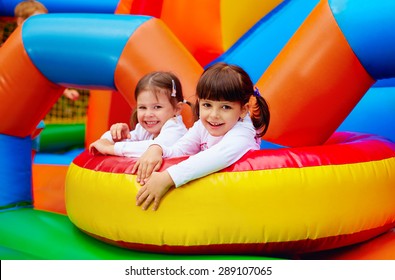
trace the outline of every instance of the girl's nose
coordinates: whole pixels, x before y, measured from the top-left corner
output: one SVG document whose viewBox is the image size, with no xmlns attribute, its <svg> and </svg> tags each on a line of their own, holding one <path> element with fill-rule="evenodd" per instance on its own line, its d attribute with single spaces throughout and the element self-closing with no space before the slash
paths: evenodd
<svg viewBox="0 0 395 280">
<path fill-rule="evenodd" d="M 154 110 L 150 109 L 147 109 L 146 114 L 147 115 L 151 116 L 152 115 L 154 114 Z"/>
<path fill-rule="evenodd" d="M 210 116 L 214 118 L 217 118 L 219 115 L 219 110 L 215 109 L 214 107 L 210 112 Z"/>
</svg>

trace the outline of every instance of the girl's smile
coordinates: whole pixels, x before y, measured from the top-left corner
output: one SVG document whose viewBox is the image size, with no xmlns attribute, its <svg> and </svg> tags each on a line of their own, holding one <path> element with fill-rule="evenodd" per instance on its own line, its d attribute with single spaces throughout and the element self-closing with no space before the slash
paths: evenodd
<svg viewBox="0 0 395 280">
<path fill-rule="evenodd" d="M 209 122 L 209 121 L 206 123 L 212 127 L 212 129 L 220 129 L 222 125 L 223 127 L 224 123 Z"/>
<path fill-rule="evenodd" d="M 152 127 L 161 122 L 157 121 L 144 121 L 144 122 L 147 126 L 148 127 Z"/>
<path fill-rule="evenodd" d="M 144 129 L 145 129 L 155 137 L 158 136 L 163 126 L 169 119 L 173 117 L 179 113 L 179 109 L 174 107 L 170 102 L 166 94 L 161 93 L 157 94 L 151 91 L 147 90 L 140 93 L 137 98 L 137 115 L 138 121 Z"/>
</svg>

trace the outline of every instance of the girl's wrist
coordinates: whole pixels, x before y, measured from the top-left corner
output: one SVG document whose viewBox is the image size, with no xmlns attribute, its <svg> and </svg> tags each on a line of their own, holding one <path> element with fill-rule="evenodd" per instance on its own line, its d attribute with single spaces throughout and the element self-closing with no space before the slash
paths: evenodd
<svg viewBox="0 0 395 280">
<path fill-rule="evenodd" d="M 167 170 L 163 171 L 164 175 L 167 188 L 169 188 L 175 184 L 172 178 Z"/>
<path fill-rule="evenodd" d="M 108 155 L 115 155 L 115 148 L 114 144 L 109 145 L 107 147 L 107 151 L 106 151 Z"/>
<path fill-rule="evenodd" d="M 163 156 L 163 151 L 162 147 L 158 144 L 153 144 L 149 146 L 149 150 L 150 148 L 151 150 L 156 152 L 162 156 Z"/>
</svg>

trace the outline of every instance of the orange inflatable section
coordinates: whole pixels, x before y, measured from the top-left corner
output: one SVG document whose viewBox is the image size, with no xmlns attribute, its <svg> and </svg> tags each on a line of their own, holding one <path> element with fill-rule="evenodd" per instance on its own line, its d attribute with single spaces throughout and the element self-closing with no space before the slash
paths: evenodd
<svg viewBox="0 0 395 280">
<path fill-rule="evenodd" d="M 1 64 L 0 73 L 2 87 L 4 90 L 0 93 L 8 96 L 1 96 L 0 111 L 0 129 L 1 133 L 13 136 L 24 137 L 30 135 L 37 125 L 44 117 L 48 112 L 52 106 L 61 95 L 64 89 L 64 87 L 55 84 L 46 79 L 37 69 L 32 63 L 25 50 L 22 41 L 21 28 L 17 28 L 10 37 L 0 49 L 0 66 Z M 37 95 L 37 89 L 41 91 Z M 12 85 L 18 85 L 17 87 Z"/>
<path fill-rule="evenodd" d="M 92 143 L 101 137 L 104 132 L 108 130 L 109 126 L 110 107 L 111 105 L 112 91 L 102 90 L 90 90 L 89 102 L 89 106 L 87 112 L 87 119 L 85 137 L 85 143 L 87 147 Z"/>
<path fill-rule="evenodd" d="M 178 39 L 161 20 L 153 18 L 137 29 L 126 44 L 120 57 L 114 74 L 115 84 L 119 92 L 101 91 L 92 91 L 90 99 L 90 108 L 88 108 L 88 122 L 86 132 L 86 146 L 99 138 L 114 122 L 129 122 L 131 110 L 135 107 L 134 92 L 135 87 L 139 79 L 144 75 L 152 71 L 170 71 L 177 75 L 180 79 L 182 84 L 185 99 L 193 103 L 195 102 L 195 87 L 203 69 Z M 192 126 L 194 119 L 192 110 L 188 105 L 184 105 L 182 112 L 184 122 L 188 127 Z M 160 49 L 158 49 L 158 42 L 160 42 Z"/>
<path fill-rule="evenodd" d="M 321 1 L 308 18 L 286 45 L 281 53 L 273 62 L 257 83 L 268 102 L 271 110 L 271 122 L 267 133 L 263 138 L 275 143 L 287 146 L 319 145 L 325 142 L 352 110 L 365 93 L 375 81 L 365 70 L 351 49 L 334 19 L 327 1 Z"/>
<path fill-rule="evenodd" d="M 221 28 L 220 5 L 220 1 L 206 0 L 195 1 L 175 0 L 170 1 L 164 1 L 161 18 L 174 33 L 183 43 L 186 47 L 201 65 L 205 65 L 223 53 Z"/>
<path fill-rule="evenodd" d="M 150 15 L 161 19 L 181 41 L 202 66 L 205 66 L 227 50 L 256 23 L 276 7 L 284 1 L 282 0 L 259 1 L 253 0 L 235 1 L 211 0 L 121 0 L 115 12 L 117 14 L 131 14 Z"/>
<path fill-rule="evenodd" d="M 33 194 L 34 208 L 39 210 L 43 210 L 61 214 L 66 214 L 65 199 L 64 195 L 65 185 L 65 180 L 68 169 L 68 165 L 40 164 L 32 164 L 33 184 L 34 188 L 32 188 Z M 51 174 L 50 176 L 47 174 Z"/>
<path fill-rule="evenodd" d="M 131 12 L 133 1 L 134 0 L 120 0 L 115 11 L 115 14 L 130 14 Z"/>
<path fill-rule="evenodd" d="M 282 2 L 282 0 L 259 1 L 249 0 L 234 3 L 229 1 L 213 0 L 193 0 L 189 1 L 179 0 L 120 0 L 114 14 L 131 14 L 148 15 L 161 19 L 200 65 L 206 65 L 229 48 L 249 29 L 258 21 Z M 110 97 L 102 100 L 100 95 L 92 90 L 90 99 L 93 104 L 100 103 L 101 112 L 92 112 L 99 110 L 93 105 L 88 106 L 88 116 L 103 116 L 89 121 L 86 130 L 86 147 L 94 141 L 115 122 L 129 122 L 131 112 L 134 102 L 132 98 L 126 101 L 116 92 L 111 92 Z M 192 112 L 184 113 L 184 120 L 189 127 L 194 121 L 190 116 Z M 104 112 L 110 115 L 104 117 Z M 158 57 L 159 62 L 163 57 Z M 127 107 L 130 103 L 132 108 Z"/>
<path fill-rule="evenodd" d="M 220 11 L 222 40 L 222 46 L 223 52 L 227 51 L 238 40 L 256 23 L 284 1 L 282 0 L 272 0 L 260 1 L 252 0 L 234 1 L 221 0 L 220 3 Z"/>
<path fill-rule="evenodd" d="M 178 39 L 171 32 L 162 21 L 154 18 L 139 28 L 131 37 L 127 43 L 119 60 L 115 73 L 115 84 L 118 90 L 121 92 L 132 108 L 135 107 L 134 93 L 133 91 L 139 79 L 145 74 L 159 69 L 165 71 L 171 71 L 180 78 L 182 85 L 185 99 L 193 103 L 196 101 L 195 92 L 195 87 L 203 69 L 189 53 Z M 185 123 L 189 128 L 193 123 L 192 109 L 190 110 L 184 106 L 182 113 Z M 158 50 L 158 42 L 161 42 L 160 52 Z M 134 55 L 138 52 L 139 56 Z"/>
</svg>

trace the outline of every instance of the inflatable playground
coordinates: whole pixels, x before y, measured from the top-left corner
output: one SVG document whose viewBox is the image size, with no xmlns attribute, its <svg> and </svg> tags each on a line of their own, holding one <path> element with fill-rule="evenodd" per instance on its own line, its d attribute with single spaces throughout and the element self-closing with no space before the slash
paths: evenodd
<svg viewBox="0 0 395 280">
<path fill-rule="evenodd" d="M 395 259 L 395 74 L 394 1 L 343 0 L 201 1 L 166 0 L 76 1 L 42 0 L 50 14 L 33 16 L 15 30 L 0 49 L 0 99 L 0 253 L 1 259 L 115 259 L 259 259 L 276 258 L 299 259 Z M 259 151 L 250 151 L 232 166 L 169 192 L 157 212 L 144 211 L 135 206 L 134 199 L 139 187 L 130 171 L 136 159 L 90 155 L 83 149 L 53 154 L 37 154 L 32 162 L 32 137 L 37 126 L 61 95 L 66 86 L 90 91 L 85 137 L 86 145 L 95 140 L 116 121 L 127 122 L 134 104 L 133 91 L 138 79 L 148 72 L 160 69 L 174 72 L 180 77 L 187 100 L 195 102 L 194 87 L 205 66 L 218 61 L 241 65 L 249 74 L 269 103 L 272 119 Z M 0 17 L 11 17 L 17 0 L 1 2 Z M 183 118 L 189 127 L 192 123 L 192 113 L 183 109 Z M 162 168 L 177 163 L 181 158 L 165 159 Z"/>
</svg>

